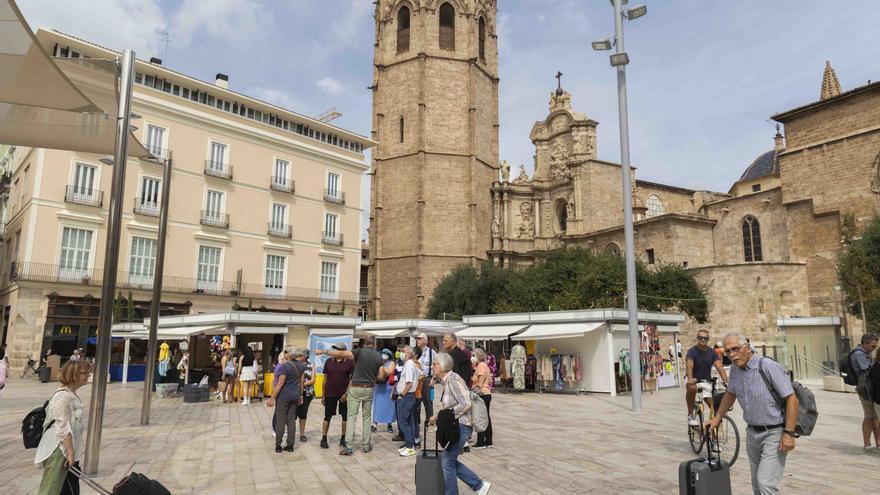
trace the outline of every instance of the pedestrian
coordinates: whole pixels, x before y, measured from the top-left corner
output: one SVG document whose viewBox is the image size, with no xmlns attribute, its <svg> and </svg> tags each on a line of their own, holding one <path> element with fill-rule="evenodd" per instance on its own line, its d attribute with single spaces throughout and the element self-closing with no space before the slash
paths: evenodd
<svg viewBox="0 0 880 495">
<path fill-rule="evenodd" d="M 43 425 L 44 431 L 36 452 L 34 464 L 42 464 L 43 474 L 37 495 L 79 494 L 79 478 L 68 470 L 70 465 L 79 468 L 79 462 L 83 457 L 85 446 L 84 423 L 84 412 L 82 403 L 76 392 L 81 387 L 87 383 L 91 369 L 90 362 L 83 360 L 69 361 L 62 367 L 58 377 L 61 385 L 51 397 L 46 408 L 46 417 Z"/>
<path fill-rule="evenodd" d="M 857 374 L 858 384 L 856 388 L 863 411 L 862 431 L 864 451 L 868 453 L 880 450 L 880 423 L 871 391 L 867 385 L 868 373 L 872 360 L 871 353 L 878 347 L 878 335 L 866 332 L 862 337 L 859 345 L 849 356 L 851 369 Z M 871 437 L 873 433 L 875 445 L 871 447 Z"/>
<path fill-rule="evenodd" d="M 239 362 L 239 379 L 241 383 L 242 391 L 242 405 L 249 405 L 251 402 L 252 386 L 256 378 L 254 367 L 255 357 L 254 353 L 250 346 L 245 346 L 243 354 Z"/>
<path fill-rule="evenodd" d="M 694 406 L 697 394 L 711 409 L 714 405 L 712 394 L 711 373 L 713 366 L 725 384 L 728 380 L 728 376 L 722 365 L 721 359 L 713 349 L 709 348 L 708 343 L 710 338 L 708 330 L 700 328 L 697 332 L 697 344 L 688 350 L 686 357 L 686 396 L 687 418 L 689 426 L 699 426 L 699 421 L 694 411 Z"/>
<path fill-rule="evenodd" d="M 723 337 L 724 349 L 733 362 L 726 392 L 713 418 L 708 422 L 708 426 L 715 429 L 736 400 L 740 403 L 747 428 L 747 452 L 750 463 L 753 493 L 757 495 L 778 494 L 788 452 L 794 449 L 796 444 L 795 431 L 798 409 L 798 401 L 789 378 L 782 366 L 753 352 L 742 334 L 733 333 Z M 763 370 L 779 397 L 784 398 L 785 410 L 781 409 L 772 395 L 759 370 Z"/>
<path fill-rule="evenodd" d="M 222 390 L 222 397 L 224 403 L 230 402 L 230 394 L 234 397 L 234 382 L 236 370 L 236 365 L 232 350 L 226 349 L 221 359 L 222 379 L 223 383 Z"/>
<path fill-rule="evenodd" d="M 375 338 L 366 338 L 362 347 L 351 351 L 339 350 L 333 350 L 327 351 L 319 349 L 315 353 L 325 353 L 335 358 L 339 357 L 354 360 L 354 367 L 347 395 L 348 411 L 353 420 L 352 428 L 347 429 L 345 437 L 345 447 L 341 449 L 340 455 L 353 456 L 354 437 L 357 417 L 360 413 L 363 419 L 362 436 L 362 451 L 367 453 L 372 451 L 371 439 L 371 419 L 373 395 L 373 390 L 377 381 L 387 379 L 387 374 L 381 356 L 375 349 Z"/>
<path fill-rule="evenodd" d="M 469 357 L 458 345 L 457 339 L 454 333 L 449 333 L 443 335 L 443 346 L 446 352 L 453 358 L 454 364 L 453 371 L 469 384 L 472 376 L 472 364 Z"/>
<path fill-rule="evenodd" d="M 0 390 L 2 390 L 5 386 L 7 376 L 8 372 L 8 362 L 6 358 L 6 345 L 0 347 Z"/>
<path fill-rule="evenodd" d="M 272 388 L 273 392 L 278 387 L 278 383 L 282 370 L 283 365 L 289 358 L 289 353 L 285 350 L 280 353 L 278 358 L 278 362 L 274 368 L 273 375 L 273 381 Z M 275 432 L 276 426 L 276 415 L 273 409 L 272 426 L 272 432 L 273 438 L 276 434 Z"/>
<path fill-rule="evenodd" d="M 374 423 L 373 430 L 374 432 L 379 424 L 386 424 L 388 434 L 393 432 L 392 424 L 397 420 L 395 401 L 392 398 L 394 386 L 389 383 L 391 376 L 395 374 L 396 368 L 396 364 L 394 360 L 392 351 L 386 348 L 382 350 L 381 355 L 389 378 L 377 383 L 374 391 L 373 412 L 373 419 Z"/>
<path fill-rule="evenodd" d="M 432 364 L 433 358 L 436 354 L 436 351 L 430 347 L 426 334 L 420 332 L 415 334 L 416 343 L 417 347 L 418 361 L 420 368 L 424 374 L 424 378 L 422 382 L 420 398 L 417 402 L 415 409 L 416 431 L 417 438 L 421 428 L 421 408 L 424 407 L 426 422 L 433 414 L 433 377 Z"/>
<path fill-rule="evenodd" d="M 492 398 L 490 384 L 493 379 L 491 372 L 487 363 L 487 353 L 481 348 L 476 348 L 474 353 L 477 363 L 474 375 L 472 379 L 472 387 L 478 394 L 485 403 L 488 415 Z M 487 448 L 492 447 L 493 443 L 492 438 L 492 427 L 491 416 L 489 416 L 489 421 L 487 429 L 483 432 L 478 432 L 475 448 Z"/>
<path fill-rule="evenodd" d="M 312 365 L 309 361 L 309 351 L 306 347 L 298 349 L 296 358 L 303 366 L 302 370 L 303 378 L 303 398 L 302 403 L 297 406 L 296 413 L 298 419 L 300 436 L 299 440 L 306 443 L 305 428 L 309 406 L 314 396 L 314 385 L 316 381 L 316 376 L 314 376 Z"/>
<path fill-rule="evenodd" d="M 322 438 L 320 444 L 321 448 L 325 449 L 329 448 L 327 437 L 331 420 L 334 415 L 338 413 L 341 417 L 341 434 L 339 445 L 344 448 L 347 428 L 347 395 L 348 387 L 354 368 L 353 360 L 340 357 L 333 357 L 325 361 L 323 371 L 325 377 L 321 401 L 324 406 L 324 419 L 322 427 Z M 331 346 L 333 350 L 342 351 L 348 350 L 345 343 L 336 343 Z M 316 349 L 316 356 L 324 353 Z"/>
<path fill-rule="evenodd" d="M 441 454 L 441 464 L 444 478 L 445 490 L 445 495 L 455 495 L 459 493 L 457 480 L 461 479 L 465 484 L 479 495 L 484 495 L 489 492 L 491 486 L 490 482 L 483 480 L 470 469 L 457 459 L 460 454 L 465 443 L 472 433 L 471 404 L 469 389 L 465 381 L 454 371 L 454 359 L 448 353 L 438 353 L 432 363 L 434 376 L 443 384 L 443 392 L 441 396 L 442 410 L 447 409 L 451 410 L 458 423 L 459 432 L 458 440 L 447 447 Z M 429 424 L 437 424 L 437 414 L 430 418 Z"/>
<path fill-rule="evenodd" d="M 303 400 L 303 367 L 289 360 L 282 364 L 277 386 L 273 391 L 272 397 L 267 402 L 267 407 L 274 407 L 275 417 L 275 452 L 280 453 L 284 451 L 293 452 L 294 448 L 296 429 L 296 410 Z M 281 444 L 286 430 L 287 434 L 287 443 L 283 450 Z"/>
<path fill-rule="evenodd" d="M 398 451 L 401 457 L 411 457 L 416 455 L 415 446 L 416 429 L 414 413 L 416 404 L 415 391 L 420 373 L 414 362 L 412 346 L 403 346 L 402 351 L 404 363 L 399 379 L 396 384 L 397 400 L 397 412 L 399 427 L 404 443 Z"/>
</svg>

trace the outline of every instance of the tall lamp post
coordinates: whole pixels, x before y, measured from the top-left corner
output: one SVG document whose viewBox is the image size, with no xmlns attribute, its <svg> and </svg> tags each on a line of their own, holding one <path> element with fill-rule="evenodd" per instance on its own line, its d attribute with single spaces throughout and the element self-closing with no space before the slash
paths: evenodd
<svg viewBox="0 0 880 495">
<path fill-rule="evenodd" d="M 624 48 L 623 19 L 634 20 L 647 14 L 647 8 L 644 4 L 624 11 L 623 6 L 628 0 L 611 0 L 614 9 L 615 35 L 614 41 L 606 39 L 592 42 L 593 50 L 609 50 L 614 47 L 616 52 L 610 56 L 611 65 L 616 69 L 617 77 L 619 108 L 619 125 L 624 216 L 625 255 L 627 290 L 627 304 L 630 347 L 632 398 L 632 412 L 642 412 L 641 398 L 640 359 L 640 337 L 638 328 L 637 299 L 632 206 L 632 191 L 628 123 L 627 100 L 625 67 L 629 62 L 629 57 Z"/>
</svg>

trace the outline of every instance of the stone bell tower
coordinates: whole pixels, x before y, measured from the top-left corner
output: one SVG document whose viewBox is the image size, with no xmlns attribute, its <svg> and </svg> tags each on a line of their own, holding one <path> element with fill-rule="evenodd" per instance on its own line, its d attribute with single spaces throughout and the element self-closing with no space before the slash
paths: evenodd
<svg viewBox="0 0 880 495">
<path fill-rule="evenodd" d="M 369 293 L 371 317 L 378 319 L 423 317 L 435 286 L 447 272 L 460 263 L 477 264 L 486 258 L 491 245 L 491 186 L 498 176 L 498 72 L 495 0 L 380 0 L 376 1 L 372 137 L 380 144 L 373 151 L 370 224 Z"/>
</svg>

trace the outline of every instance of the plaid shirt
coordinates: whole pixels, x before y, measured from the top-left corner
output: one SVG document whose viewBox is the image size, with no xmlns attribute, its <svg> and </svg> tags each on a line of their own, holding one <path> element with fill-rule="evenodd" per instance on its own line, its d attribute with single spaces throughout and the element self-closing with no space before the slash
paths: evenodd
<svg viewBox="0 0 880 495">
<path fill-rule="evenodd" d="M 469 412 L 471 408 L 471 402 L 469 393 L 469 389 L 460 376 L 451 370 L 441 381 L 444 386 L 441 400 L 444 409 L 452 409 L 455 417 L 462 424 L 468 426 L 472 426 L 472 420 Z"/>
</svg>

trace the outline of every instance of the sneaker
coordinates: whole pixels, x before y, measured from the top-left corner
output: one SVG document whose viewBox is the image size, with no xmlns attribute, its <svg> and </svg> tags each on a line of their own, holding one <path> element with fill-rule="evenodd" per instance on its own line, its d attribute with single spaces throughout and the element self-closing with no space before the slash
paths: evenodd
<svg viewBox="0 0 880 495">
<path fill-rule="evenodd" d="M 401 434 L 397 434 L 390 440 L 397 442 L 404 441 L 404 439 Z"/>
<path fill-rule="evenodd" d="M 371 444 L 367 444 L 365 447 L 364 445 L 362 449 L 364 453 L 368 453 L 372 451 L 373 449 L 372 445 Z"/>
<path fill-rule="evenodd" d="M 280 445 L 276 445 L 275 448 L 275 452 L 277 453 L 281 453 L 283 450 L 281 446 Z"/>
<path fill-rule="evenodd" d="M 386 430 L 388 434 L 389 433 L 393 433 L 393 427 L 389 425 Z"/>
<path fill-rule="evenodd" d="M 472 448 L 477 449 L 487 449 L 488 447 L 488 445 L 476 445 Z"/>
<path fill-rule="evenodd" d="M 486 495 L 489 491 L 491 488 L 491 483 L 487 481 L 483 480 L 482 487 L 481 485 L 480 489 L 475 492 L 478 495 Z"/>
<path fill-rule="evenodd" d="M 323 437 L 320 442 L 320 447 L 323 449 L 328 449 L 329 447 L 326 437 Z"/>
<path fill-rule="evenodd" d="M 300 440 L 302 442 L 307 442 L 307 437 L 304 435 L 300 435 L 299 441 Z"/>
<path fill-rule="evenodd" d="M 471 452 L 471 448 L 469 446 L 465 445 L 462 450 L 462 452 L 467 453 Z"/>
<path fill-rule="evenodd" d="M 340 446 L 342 447 L 346 447 L 345 437 L 341 437 L 339 443 Z"/>
<path fill-rule="evenodd" d="M 697 427 L 699 426 L 699 422 L 698 418 L 694 415 L 689 415 L 688 418 L 688 425 L 693 427 Z"/>
<path fill-rule="evenodd" d="M 414 439 L 414 443 L 416 446 L 420 446 L 421 445 L 421 441 L 418 437 Z"/>
<path fill-rule="evenodd" d="M 273 429 L 272 434 L 273 438 L 277 437 L 276 436 L 276 434 L 274 430 Z"/>
<path fill-rule="evenodd" d="M 375 432 L 377 431 L 377 427 L 374 423 L 371 427 L 371 432 Z"/>
<path fill-rule="evenodd" d="M 287 452 L 294 452 L 294 446 L 292 445 L 287 445 L 283 450 Z"/>
<path fill-rule="evenodd" d="M 353 453 L 352 449 L 347 448 L 343 448 L 339 453 L 339 455 L 346 456 L 351 456 L 354 454 Z"/>
<path fill-rule="evenodd" d="M 398 452 L 401 457 L 412 457 L 416 455 L 416 451 L 414 449 L 410 448 L 405 448 Z"/>
</svg>

